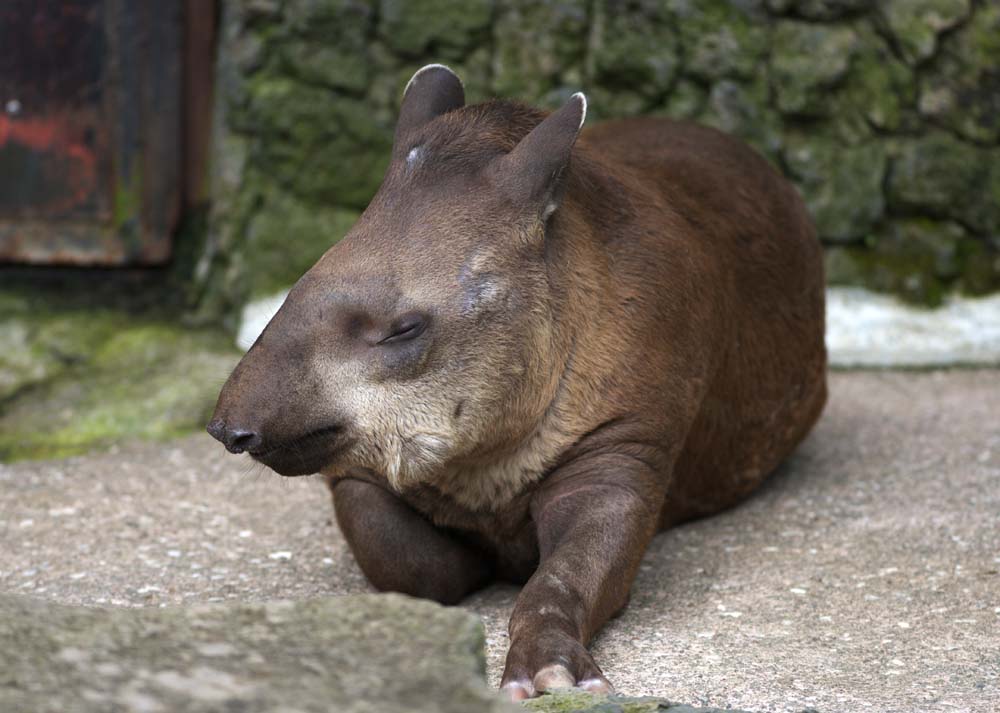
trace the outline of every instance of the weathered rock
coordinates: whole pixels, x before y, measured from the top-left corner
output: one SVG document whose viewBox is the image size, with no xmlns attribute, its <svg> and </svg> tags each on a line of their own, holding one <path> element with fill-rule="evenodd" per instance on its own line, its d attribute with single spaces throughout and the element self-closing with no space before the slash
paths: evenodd
<svg viewBox="0 0 1000 713">
<path fill-rule="evenodd" d="M 880 291 L 895 293 L 912 303 L 937 306 L 941 304 L 949 287 L 971 294 L 982 294 L 1000 282 L 994 278 L 988 252 L 957 223 L 920 218 L 910 218 L 883 224 L 868 236 L 864 244 L 828 250 L 826 256 L 827 280 L 832 285 L 867 284 Z"/>
<path fill-rule="evenodd" d="M 7 711 L 121 711 L 125 713 L 236 711 L 372 711 L 399 710 L 436 712 L 517 711 L 484 685 L 483 628 L 475 615 L 398 595 L 369 595 L 251 604 L 205 605 L 159 609 L 91 609 L 58 605 L 16 596 L 0 595 L 0 709 Z"/>
<path fill-rule="evenodd" d="M 211 411 L 217 388 L 239 358 L 223 331 L 185 329 L 158 319 L 132 317 L 118 310 L 76 310 L 13 316 L 0 322 L 4 350 L 0 363 L 0 461 L 71 454 L 134 437 L 164 439 L 201 428 Z"/>
<path fill-rule="evenodd" d="M 707 102 L 697 117 L 700 122 L 744 139 L 771 159 L 775 159 L 782 145 L 781 119 L 766 103 L 768 88 L 764 82 L 755 82 L 749 85 L 721 79 L 712 86 Z"/>
<path fill-rule="evenodd" d="M 887 0 L 879 4 L 879 8 L 905 59 L 912 64 L 916 64 L 933 56 L 937 50 L 938 36 L 943 32 L 952 29 L 967 18 L 971 9 L 969 0 Z"/>
<path fill-rule="evenodd" d="M 872 149 L 870 173 L 856 151 L 837 172 L 840 184 L 808 187 L 814 206 L 825 190 L 828 208 L 818 219 L 831 244 L 860 238 L 873 222 L 925 216 L 959 221 L 977 246 L 958 250 L 962 276 L 947 284 L 991 285 L 996 277 L 990 240 L 999 233 L 1000 169 L 993 170 L 1000 144 L 1000 4 L 962 0 L 733 0 L 632 0 L 626 3 L 603 0 L 477 0 L 469 4 L 451 0 L 260 0 L 226 0 L 220 29 L 219 114 L 226 129 L 217 137 L 211 235 L 195 278 L 199 317 L 206 319 L 235 314 L 247 300 L 281 286 L 266 261 L 244 255 L 292 211 L 298 223 L 326 224 L 341 211 L 361 211 L 378 187 L 388 154 L 402 89 L 414 71 L 427 62 L 446 62 L 463 77 L 469 102 L 504 95 L 553 109 L 581 88 L 589 94 L 589 122 L 625 116 L 655 114 L 697 120 L 739 135 L 775 160 L 788 144 L 819 162 L 814 167 L 795 163 L 795 176 L 825 176 L 831 173 L 829 141 Z M 909 184 L 926 182 L 922 176 L 896 177 L 894 186 L 877 185 L 885 155 L 899 154 L 901 176 L 912 164 L 913 146 L 942 134 L 952 137 L 965 164 L 953 178 L 929 176 L 930 184 L 963 183 L 969 173 L 982 179 L 963 201 Z M 861 186 L 872 192 L 855 205 Z M 880 253 L 876 261 L 892 263 L 893 256 Z M 851 196 L 832 202 L 834 191 Z M 311 240 L 301 255 L 314 254 Z"/>
<path fill-rule="evenodd" d="M 246 284 L 250 294 L 256 298 L 292 284 L 315 263 L 324 252 L 346 234 L 358 218 L 358 211 L 307 204 L 291 195 L 277 190 L 272 190 L 261 197 L 263 202 L 254 213 L 247 227 L 242 257 L 245 271 L 252 279 Z"/>
<path fill-rule="evenodd" d="M 707 81 L 728 77 L 751 78 L 759 74 L 769 40 L 768 27 L 761 14 L 754 12 L 752 3 L 739 3 L 726 0 L 711 0 L 699 2 L 672 2 L 685 56 L 685 73 Z"/>
<path fill-rule="evenodd" d="M 919 103 L 920 113 L 948 127 L 957 133 L 972 140 L 996 143 L 1000 142 L 1000 4 L 988 3 L 980 7 L 964 26 L 952 34 L 943 42 L 940 59 L 923 74 Z"/>
<path fill-rule="evenodd" d="M 493 14 L 493 0 L 383 0 L 380 4 L 380 34 L 390 47 L 405 55 L 417 55 L 432 47 L 447 57 L 476 45 L 478 34 L 487 31 Z"/>
<path fill-rule="evenodd" d="M 870 8 L 871 3 L 867 0 L 766 0 L 767 7 L 774 12 L 791 14 L 812 20 L 835 20 L 846 16 L 855 15 Z"/>
<path fill-rule="evenodd" d="M 1000 364 L 1000 322 L 995 318 L 1000 312 L 1000 295 L 970 299 L 958 296 L 949 296 L 942 305 L 932 310 L 903 304 L 893 297 L 875 294 L 864 288 L 832 288 L 827 294 L 827 346 L 831 364 L 841 368 L 882 368 L 905 365 L 910 368 L 926 369 L 943 363 L 968 367 L 985 364 Z M 990 696 L 982 696 L 970 709 L 975 711 L 978 703 L 985 702 Z M 925 705 L 915 704 L 914 709 L 922 709 Z"/>
<path fill-rule="evenodd" d="M 930 272 L 942 279 L 950 279 L 959 276 L 962 268 L 961 255 L 963 243 L 969 240 L 968 232 L 958 224 L 950 221 L 938 221 L 917 218 L 897 220 L 876 234 L 873 239 L 876 252 L 889 256 L 902 256 L 925 260 L 925 271 Z"/>
<path fill-rule="evenodd" d="M 620 13 L 618 3 L 602 2 L 597 5 L 602 14 L 597 25 L 601 30 L 595 34 L 595 43 L 592 51 L 595 80 L 612 92 L 619 92 L 623 89 L 631 89 L 645 96 L 661 96 L 671 85 L 680 67 L 679 44 L 677 36 L 665 8 L 654 4 L 643 5 L 634 13 Z"/>
<path fill-rule="evenodd" d="M 865 236 L 882 216 L 884 208 L 882 184 L 886 168 L 886 156 L 884 148 L 877 141 L 855 146 L 846 146 L 835 140 L 816 137 L 793 137 L 783 152 L 787 167 L 798 182 L 822 240 L 833 242 L 844 242 Z"/>
<path fill-rule="evenodd" d="M 611 90 L 601 86 L 595 86 L 588 96 L 587 122 L 600 121 L 605 119 L 640 116 L 651 112 L 651 101 L 649 97 L 633 90 Z"/>
<path fill-rule="evenodd" d="M 830 26 L 794 21 L 780 21 L 773 34 L 773 54 L 771 62 L 772 82 L 775 88 L 777 109 L 791 114 L 820 116 L 830 113 L 828 90 L 845 77 L 850 66 L 851 59 L 858 47 L 858 34 L 848 26 Z"/>
<path fill-rule="evenodd" d="M 902 142 L 892 168 L 888 185 L 890 203 L 901 210 L 924 215 L 953 218 L 979 231 L 988 232 L 1000 229 L 1000 203 L 995 199 L 1000 193 L 1000 150 L 979 148 L 965 143 L 944 132 L 935 132 L 923 137 Z"/>
<path fill-rule="evenodd" d="M 670 93 L 668 94 L 662 107 L 658 107 L 653 113 L 662 115 L 675 119 L 693 119 L 701 115 L 707 103 L 708 95 L 705 89 L 698 83 L 683 78 L 676 82 Z"/>
<path fill-rule="evenodd" d="M 945 284 L 927 268 L 931 261 L 926 255 L 913 255 L 904 260 L 897 257 L 871 252 L 859 245 L 828 250 L 825 256 L 829 284 L 843 286 L 865 284 L 875 291 L 894 294 L 908 303 L 930 307 L 938 307 L 943 304 L 945 295 Z"/>
<path fill-rule="evenodd" d="M 38 314 L 37 308 L 27 297 L 14 293 L 0 293 L 0 389 L 0 406 L 18 392 L 59 374 L 82 359 L 112 333 L 116 322 L 103 313 L 96 313 L 91 320 Z"/>
<path fill-rule="evenodd" d="M 918 127 L 914 109 L 916 93 L 916 82 L 913 70 L 897 59 L 885 39 L 872 30 L 862 26 L 858 31 L 859 42 L 856 53 L 852 61 L 849 75 L 834 100 L 835 125 L 841 134 L 872 136 L 868 125 L 884 130 L 914 129 Z"/>
<path fill-rule="evenodd" d="M 588 3 L 583 0 L 549 0 L 545 2 L 530 0 L 513 0 L 506 3 L 493 28 L 494 55 L 493 60 L 493 90 L 498 96 L 515 97 L 527 101 L 539 101 L 555 88 L 569 85 L 576 92 L 582 84 L 584 59 L 588 36 L 587 13 Z"/>
<path fill-rule="evenodd" d="M 305 85 L 288 77 L 268 72 L 255 76 L 251 82 L 251 94 L 245 120 L 256 135 L 253 165 L 265 181 L 264 192 L 281 185 L 303 199 L 319 204 L 323 203 L 358 209 L 363 208 L 379 185 L 387 162 L 393 127 L 374 124 L 368 105 L 362 100 L 339 97 L 324 88 Z"/>
<path fill-rule="evenodd" d="M 288 72 L 298 77 L 304 82 L 363 94 L 369 83 L 372 68 L 367 49 L 367 39 L 373 30 L 374 10 L 368 3 L 352 0 L 290 0 L 285 7 L 289 37 L 278 46 L 278 52 Z"/>
<path fill-rule="evenodd" d="M 306 600 L 194 605 L 189 607 L 103 609 L 68 606 L 16 595 L 0 594 L 0 710 L 33 712 L 117 710 L 123 713 L 155 713 L 173 711 L 358 711 L 408 710 L 441 713 L 509 711 L 632 713 L 741 713 L 713 708 L 696 708 L 650 697 L 600 696 L 576 690 L 558 691 L 527 702 L 522 708 L 506 702 L 485 684 L 484 635 L 478 617 L 467 612 L 395 594 L 340 596 Z"/>
<path fill-rule="evenodd" d="M 992 241 L 988 242 L 972 239 L 963 240 L 958 247 L 959 258 L 961 265 L 961 273 L 956 282 L 958 289 L 967 294 L 981 296 L 1000 291 L 1000 243 L 1000 239 L 995 237 Z"/>
</svg>

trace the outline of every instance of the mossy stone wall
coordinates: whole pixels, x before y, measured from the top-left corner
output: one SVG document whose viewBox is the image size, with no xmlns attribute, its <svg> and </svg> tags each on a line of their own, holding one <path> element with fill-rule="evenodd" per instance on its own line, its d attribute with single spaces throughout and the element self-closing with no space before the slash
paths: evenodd
<svg viewBox="0 0 1000 713">
<path fill-rule="evenodd" d="M 247 299 L 289 285 L 347 230 L 377 188 L 387 160 L 400 93 L 413 72 L 428 61 L 446 62 L 463 77 L 470 102 L 502 95 L 553 108 L 581 88 L 590 97 L 588 121 L 642 114 L 694 119 L 739 135 L 761 150 L 798 185 L 814 215 L 826 247 L 830 282 L 866 285 L 934 305 L 949 289 L 979 294 L 1000 288 L 1000 3 L 979 0 L 257 0 L 226 0 L 220 49 L 219 120 L 215 156 L 215 210 L 209 244 L 198 271 L 204 314 L 226 313 Z"/>
</svg>

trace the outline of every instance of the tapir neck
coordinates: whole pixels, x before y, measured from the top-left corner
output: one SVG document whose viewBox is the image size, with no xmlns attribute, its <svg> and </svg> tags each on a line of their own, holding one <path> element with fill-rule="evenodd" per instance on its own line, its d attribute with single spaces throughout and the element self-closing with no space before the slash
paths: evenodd
<svg viewBox="0 0 1000 713">
<path fill-rule="evenodd" d="M 616 287 L 610 264 L 609 241 L 628 229 L 628 224 L 634 220 L 634 212 L 626 192 L 616 176 L 616 167 L 592 157 L 582 145 L 569 170 L 560 206 L 550 219 L 546 231 L 545 257 L 549 279 L 550 301 L 554 324 L 558 326 L 555 351 L 562 357 L 561 362 L 571 361 L 571 352 L 585 345 L 595 346 L 606 326 L 600 322 L 598 315 L 611 314 L 607 302 L 614 299 Z"/>
</svg>

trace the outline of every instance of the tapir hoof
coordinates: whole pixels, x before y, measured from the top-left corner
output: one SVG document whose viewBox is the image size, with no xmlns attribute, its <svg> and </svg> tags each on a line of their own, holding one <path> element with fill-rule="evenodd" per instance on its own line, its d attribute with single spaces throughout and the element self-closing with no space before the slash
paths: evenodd
<svg viewBox="0 0 1000 713">
<path fill-rule="evenodd" d="M 543 693 L 560 689 L 577 688 L 600 694 L 612 693 L 614 689 L 604 676 L 585 647 L 577 641 L 561 641 L 561 646 L 546 645 L 540 641 L 525 645 L 511 645 L 501 689 L 513 702 L 535 697 Z M 552 663 L 560 660 L 567 663 Z"/>
</svg>

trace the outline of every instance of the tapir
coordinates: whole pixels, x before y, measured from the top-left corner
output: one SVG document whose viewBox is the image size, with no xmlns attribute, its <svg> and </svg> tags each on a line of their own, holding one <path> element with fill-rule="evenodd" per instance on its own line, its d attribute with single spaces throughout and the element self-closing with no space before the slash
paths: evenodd
<svg viewBox="0 0 1000 713">
<path fill-rule="evenodd" d="M 809 432 L 822 410 L 827 396 L 822 249 L 796 189 L 749 146 L 714 129 L 658 117 L 608 121 L 583 129 L 588 102 L 580 92 L 551 114 L 507 99 L 466 106 L 462 82 L 447 66 L 429 65 L 416 72 L 404 90 L 388 167 L 378 192 L 353 227 L 304 274 L 224 385 L 208 430 L 233 453 L 245 453 L 284 476 L 322 474 L 329 482 L 337 522 L 360 568 L 375 587 L 452 604 L 496 579 L 522 584 L 509 624 L 510 645 L 500 687 L 515 701 L 568 685 L 603 693 L 612 687 L 586 648 L 596 632 L 624 606 L 645 550 L 657 531 L 734 506 L 753 492 Z"/>
</svg>

